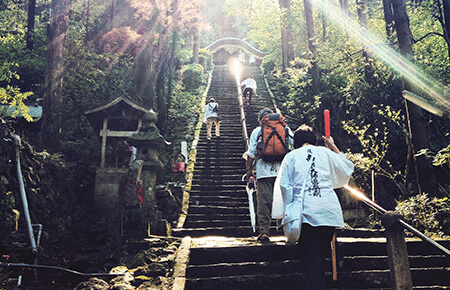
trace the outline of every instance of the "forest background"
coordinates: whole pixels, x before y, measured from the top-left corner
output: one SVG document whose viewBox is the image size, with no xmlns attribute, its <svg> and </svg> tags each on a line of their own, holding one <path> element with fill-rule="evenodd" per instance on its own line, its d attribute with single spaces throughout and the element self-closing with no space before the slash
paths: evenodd
<svg viewBox="0 0 450 290">
<path fill-rule="evenodd" d="M 93 175 L 100 159 L 100 141 L 84 115 L 85 111 L 124 94 L 158 113 L 158 127 L 164 138 L 173 144 L 173 151 L 160 153 L 165 168 L 158 181 L 163 185 L 167 180 L 181 140 L 192 141 L 196 121 L 201 110 L 200 101 L 208 70 L 212 70 L 212 55 L 202 48 L 222 37 L 235 37 L 244 39 L 265 53 L 262 69 L 270 84 L 279 107 L 293 124 L 310 123 L 321 134 L 323 109 L 330 109 L 332 116 L 332 134 L 338 144 L 356 164 L 354 183 L 364 192 L 371 193 L 373 174 L 377 202 L 389 209 L 399 208 L 420 229 L 439 235 L 450 235 L 450 137 L 448 84 L 450 80 L 450 9 L 448 1 L 408 1 L 400 0 L 368 1 L 244 0 L 114 0 L 106 1 L 84 0 L 2 0 L 0 4 L 0 100 L 2 104 L 16 107 L 18 116 L 28 117 L 26 104 L 41 102 L 44 112 L 40 134 L 29 141 L 29 150 L 39 161 L 39 166 L 51 169 L 37 178 L 28 180 L 27 185 L 34 193 L 45 197 L 35 215 L 49 220 L 52 236 L 62 236 L 87 204 L 87 197 L 93 193 Z M 17 183 L 7 181 L 12 174 L 2 167 L 1 200 L 3 221 L 2 232 L 3 242 L 15 231 L 16 224 L 12 210 L 18 208 Z M 444 110 L 444 115 L 438 116 L 407 102 L 401 94 L 406 88 Z M 5 153 L 1 159 L 12 164 L 13 157 Z M 13 124 L 15 120 L 2 116 L 2 121 Z M 55 213 L 48 209 L 51 202 L 58 209 Z M 372 226 L 369 217 L 363 225 Z"/>
</svg>

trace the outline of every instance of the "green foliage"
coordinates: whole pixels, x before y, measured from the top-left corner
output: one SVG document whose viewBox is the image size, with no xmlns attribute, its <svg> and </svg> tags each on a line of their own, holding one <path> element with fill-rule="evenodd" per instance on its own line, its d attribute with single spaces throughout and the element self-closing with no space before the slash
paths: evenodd
<svg viewBox="0 0 450 290">
<path fill-rule="evenodd" d="M 26 27 L 26 19 L 27 15 L 24 3 L 14 2 L 5 3 L 5 9 L 0 10 L 0 58 L 2 61 L 0 64 L 0 104 L 10 106 L 14 108 L 14 112 L 13 116 L 22 116 L 29 121 L 33 120 L 28 113 L 28 109 L 24 102 L 35 93 L 30 90 L 35 85 L 43 80 L 44 60 L 43 62 L 44 51 L 41 45 L 43 35 L 45 38 L 45 29 L 37 23 L 35 28 L 34 41 L 38 46 L 32 53 L 25 47 Z"/>
<path fill-rule="evenodd" d="M 390 129 L 393 125 L 389 126 L 388 121 L 398 125 L 402 118 L 402 117 L 399 111 L 394 111 L 388 106 L 379 105 L 381 106 L 373 106 L 373 114 L 378 116 L 378 123 L 372 123 L 361 126 L 353 120 L 343 122 L 343 129 L 352 135 L 356 137 L 364 155 L 369 157 L 371 161 L 370 167 L 377 170 L 381 174 L 393 179 L 401 172 L 395 170 L 386 158 L 391 143 L 390 138 Z M 403 138 L 406 139 L 406 134 Z"/>
<path fill-rule="evenodd" d="M 450 167 L 450 145 L 447 146 L 447 147 L 440 150 L 434 157 L 433 161 L 433 165 L 438 166 L 442 166 L 446 164 L 449 169 Z"/>
<path fill-rule="evenodd" d="M 91 127 L 84 115 L 85 111 L 115 98 L 127 91 L 131 83 L 130 74 L 133 59 L 129 54 L 99 53 L 94 45 L 85 42 L 82 34 L 71 33 L 67 40 L 67 50 L 65 76 L 65 82 L 63 99 L 64 105 L 63 112 L 64 116 L 61 135 L 61 149 L 69 160 L 87 161 L 94 162 L 99 160 L 99 151 L 100 147 L 96 137 L 99 132 L 93 132 Z"/>
<path fill-rule="evenodd" d="M 206 70 L 208 70 L 212 69 L 213 61 L 213 57 L 212 53 L 208 50 L 204 49 L 200 49 L 199 54 L 199 64 L 203 66 Z"/>
<path fill-rule="evenodd" d="M 173 97 L 171 106 L 169 110 L 169 116 L 172 125 L 170 125 L 168 137 L 172 140 L 175 138 L 181 137 L 181 140 L 190 140 L 189 136 L 192 134 L 192 130 L 189 130 L 198 118 L 198 114 L 200 107 L 200 98 L 199 94 L 192 93 L 188 92 L 184 92 L 178 89 Z"/>
<path fill-rule="evenodd" d="M 197 90 L 203 84 L 205 80 L 204 73 L 204 69 L 202 65 L 198 64 L 190 64 L 185 66 L 181 69 L 182 77 L 182 81 L 184 88 L 184 90 L 192 92 L 193 91 Z"/>
<path fill-rule="evenodd" d="M 170 121 L 166 126 L 167 128 L 165 138 L 173 144 L 174 152 L 172 152 L 172 157 L 174 161 L 180 152 L 180 145 L 181 141 L 187 141 L 189 149 L 189 144 L 193 139 L 195 128 L 198 121 L 199 112 L 203 109 L 201 106 L 201 100 L 204 86 L 202 86 L 198 89 L 194 91 L 185 91 L 181 82 L 181 72 L 179 77 L 176 81 L 173 88 L 173 92 L 168 114 L 168 118 Z"/>
<path fill-rule="evenodd" d="M 443 198 L 439 199 L 435 197 L 431 199 L 424 193 L 412 197 L 405 201 L 399 202 L 396 208 L 396 211 L 403 215 L 406 221 L 419 230 L 437 236 L 446 236 L 450 235 L 450 202 L 448 198 Z"/>
<path fill-rule="evenodd" d="M 4 176 L 1 176 L 0 183 L 0 244 L 2 244 L 3 240 L 7 238 L 12 233 L 17 230 L 19 215 L 18 211 L 14 209 L 15 203 L 14 194 L 10 191 L 6 191 L 6 184 L 4 183 L 9 183 Z"/>
<path fill-rule="evenodd" d="M 14 107 L 13 117 L 20 115 L 24 116 L 27 121 L 32 121 L 32 117 L 28 113 L 28 107 L 23 102 L 34 93 L 28 92 L 22 93 L 19 87 L 13 86 L 10 84 L 13 79 L 19 79 L 19 75 L 14 71 L 7 65 L 4 64 L 0 66 L 0 82 L 6 84 L 0 88 L 0 105 L 7 105 L 7 107 Z M 0 116 L 4 114 L 0 111 Z M 6 106 L 5 109 L 6 112 Z"/>
<path fill-rule="evenodd" d="M 193 54 L 192 50 L 189 50 L 186 49 L 178 51 L 178 56 L 179 60 L 182 65 L 186 65 L 190 63 L 191 63 Z"/>
</svg>

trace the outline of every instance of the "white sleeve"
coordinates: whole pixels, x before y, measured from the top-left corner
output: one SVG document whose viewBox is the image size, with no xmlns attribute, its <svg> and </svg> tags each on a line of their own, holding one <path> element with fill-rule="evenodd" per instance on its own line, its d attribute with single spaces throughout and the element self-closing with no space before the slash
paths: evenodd
<svg viewBox="0 0 450 290">
<path fill-rule="evenodd" d="M 351 175 L 354 169 L 354 165 L 351 161 L 347 159 L 343 153 L 335 154 L 337 153 L 331 152 L 334 154 L 330 154 L 330 167 L 331 165 L 330 172 L 331 180 L 333 188 L 339 188 L 347 185 Z"/>
<path fill-rule="evenodd" d="M 250 138 L 250 141 L 249 146 L 246 152 L 244 153 L 246 154 L 251 158 L 255 159 L 256 155 L 257 139 L 260 131 L 259 126 L 252 131 Z"/>
<path fill-rule="evenodd" d="M 287 155 L 283 160 L 275 182 L 274 187 L 272 209 L 272 218 L 279 219 L 283 217 L 285 210 L 285 205 L 292 202 L 293 196 L 293 181 L 291 177 L 292 171 L 290 164 L 290 159 Z"/>
<path fill-rule="evenodd" d="M 272 212 L 271 216 L 275 219 L 279 219 L 283 218 L 285 210 L 285 205 L 283 197 L 285 192 L 286 192 L 285 176 L 287 172 L 285 160 L 284 158 L 279 170 L 274 184 L 273 197 L 272 208 Z M 283 181 L 283 186 L 282 183 L 282 179 Z"/>
</svg>

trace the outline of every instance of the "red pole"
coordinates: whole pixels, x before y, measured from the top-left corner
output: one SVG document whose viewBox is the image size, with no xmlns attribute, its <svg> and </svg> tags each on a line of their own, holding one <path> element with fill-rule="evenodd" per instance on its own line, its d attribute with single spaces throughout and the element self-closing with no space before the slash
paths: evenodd
<svg viewBox="0 0 450 290">
<path fill-rule="evenodd" d="M 325 132 L 325 136 L 328 137 L 330 136 L 330 113 L 328 109 L 327 109 L 325 110 L 324 111 L 324 116 Z"/>
</svg>

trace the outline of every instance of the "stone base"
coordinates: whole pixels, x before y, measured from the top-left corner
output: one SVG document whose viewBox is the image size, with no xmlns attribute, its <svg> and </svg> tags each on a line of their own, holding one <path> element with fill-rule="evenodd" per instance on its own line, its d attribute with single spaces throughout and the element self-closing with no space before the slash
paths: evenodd
<svg viewBox="0 0 450 290">
<path fill-rule="evenodd" d="M 118 216 L 119 212 L 119 195 L 120 185 L 127 171 L 126 169 L 104 168 L 99 168 L 96 172 L 95 184 L 94 203 L 94 211 L 100 214 L 105 217 L 112 216 Z"/>
</svg>

